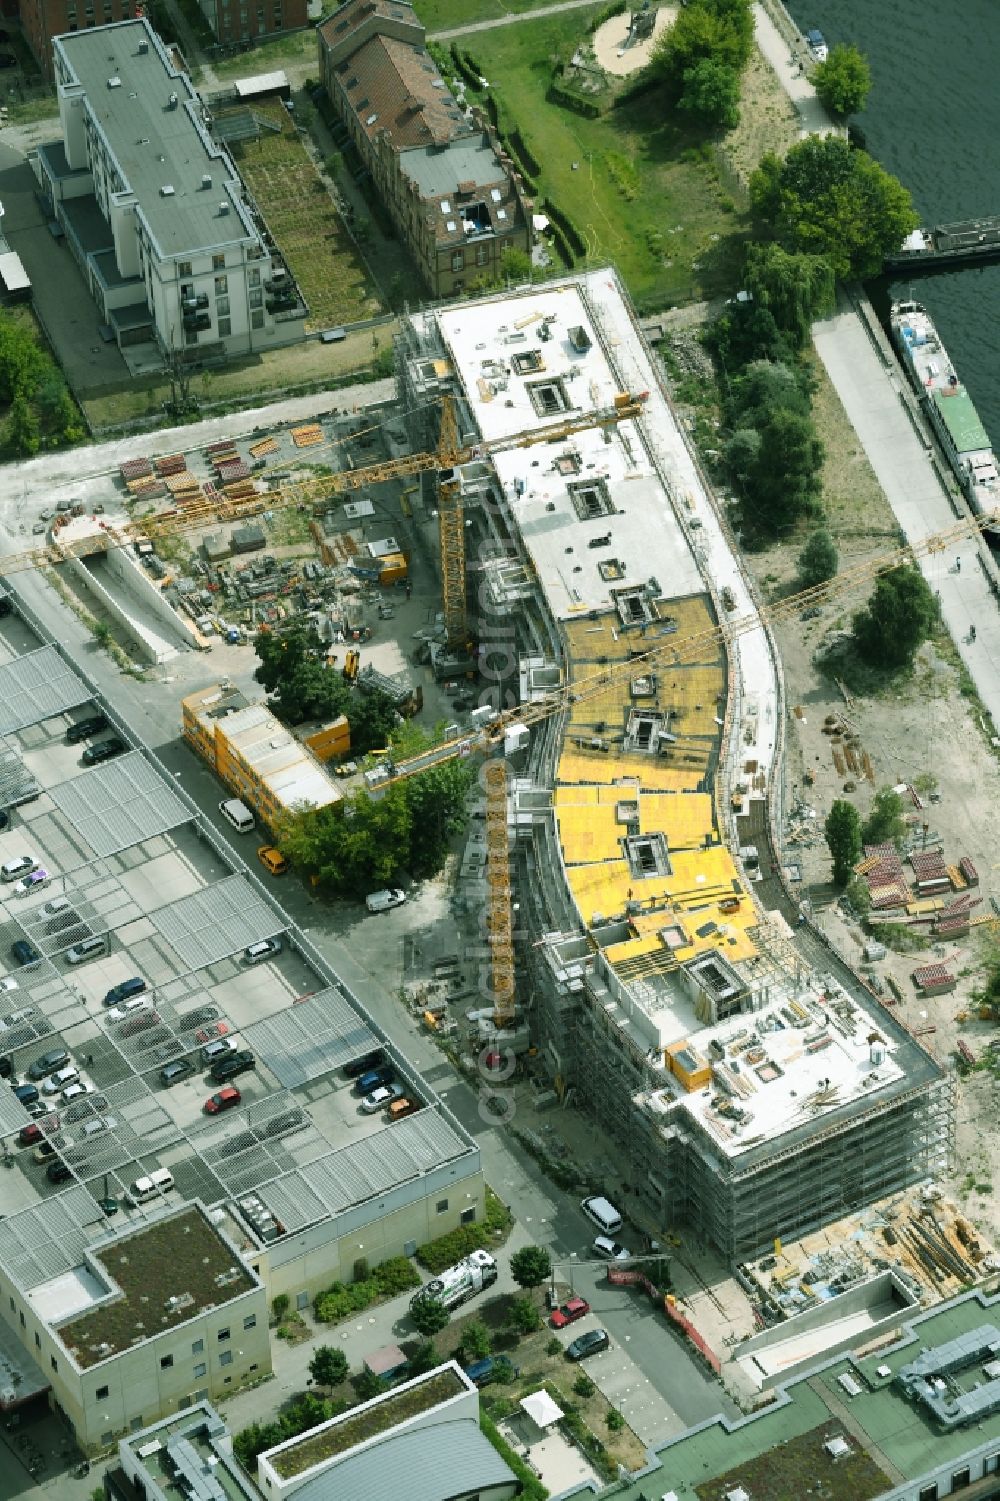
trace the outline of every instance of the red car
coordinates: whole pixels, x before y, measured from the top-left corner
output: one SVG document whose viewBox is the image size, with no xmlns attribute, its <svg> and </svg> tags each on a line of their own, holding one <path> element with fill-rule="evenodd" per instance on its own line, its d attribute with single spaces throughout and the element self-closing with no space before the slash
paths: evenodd
<svg viewBox="0 0 1000 1501">
<path fill-rule="evenodd" d="M 226 1021 L 219 1021 L 199 1029 L 195 1034 L 195 1040 L 201 1044 L 205 1044 L 213 1040 L 224 1037 L 229 1033 L 230 1029 Z"/>
<path fill-rule="evenodd" d="M 205 1102 L 204 1109 L 205 1113 L 216 1114 L 238 1105 L 241 1100 L 241 1093 L 237 1088 L 230 1086 L 222 1089 L 212 1096 Z"/>
<path fill-rule="evenodd" d="M 39 1121 L 33 1122 L 21 1128 L 18 1137 L 19 1144 L 25 1146 L 39 1143 L 44 1136 L 59 1131 L 59 1118 L 57 1114 L 49 1114 Z"/>
<path fill-rule="evenodd" d="M 573 1297 L 553 1312 L 550 1318 L 551 1327 L 559 1329 L 587 1315 L 590 1311 L 590 1304 L 583 1297 Z"/>
</svg>

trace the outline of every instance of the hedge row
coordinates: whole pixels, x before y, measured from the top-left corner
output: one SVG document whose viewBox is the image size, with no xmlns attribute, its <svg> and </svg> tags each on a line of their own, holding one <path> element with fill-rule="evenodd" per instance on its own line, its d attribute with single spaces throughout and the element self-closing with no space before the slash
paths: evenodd
<svg viewBox="0 0 1000 1501">
<path fill-rule="evenodd" d="M 450 56 L 455 68 L 465 83 L 474 89 L 478 89 L 482 72 L 478 63 L 468 51 L 461 51 L 456 42 L 452 42 L 450 49 Z"/>
<path fill-rule="evenodd" d="M 602 113 L 602 107 L 591 98 L 553 82 L 548 92 L 548 98 L 554 103 L 561 105 L 589 118 L 595 118 Z"/>
<path fill-rule="evenodd" d="M 588 32 L 592 34 L 611 19 L 624 13 L 627 7 L 626 0 L 613 0 L 610 4 L 597 14 L 588 24 Z"/>
<path fill-rule="evenodd" d="M 582 235 L 573 222 L 562 210 L 549 199 L 542 199 L 542 209 L 549 219 L 562 233 L 569 247 L 575 256 L 584 256 L 587 252 L 587 245 Z"/>
<path fill-rule="evenodd" d="M 420 1285 L 420 1277 L 407 1257 L 393 1257 L 372 1269 L 369 1277 L 350 1284 L 336 1282 L 315 1297 L 314 1303 L 315 1315 L 319 1322 L 334 1323 L 369 1306 L 380 1299 L 391 1297 Z"/>
<path fill-rule="evenodd" d="M 487 112 L 490 120 L 525 181 L 525 186 L 531 194 L 536 191 L 533 179 L 537 179 L 541 171 L 541 167 L 527 143 L 504 102 L 496 91 L 491 91 L 486 100 Z"/>
</svg>

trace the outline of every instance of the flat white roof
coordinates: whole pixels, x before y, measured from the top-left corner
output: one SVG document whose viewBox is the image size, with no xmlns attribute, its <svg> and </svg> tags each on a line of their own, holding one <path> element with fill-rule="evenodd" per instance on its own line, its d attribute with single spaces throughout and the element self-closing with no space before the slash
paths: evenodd
<svg viewBox="0 0 1000 1501">
<path fill-rule="evenodd" d="M 233 87 L 239 97 L 251 97 L 264 93 L 277 91 L 288 87 L 288 79 L 286 73 L 282 70 L 278 70 L 235 80 Z"/>
<path fill-rule="evenodd" d="M 321 807 L 341 800 L 342 795 L 337 785 L 265 705 L 256 703 L 232 713 L 219 722 L 223 733 L 234 748 L 264 781 L 273 795 L 285 808 L 292 810 L 301 805 Z"/>
<path fill-rule="evenodd" d="M 109 1288 L 93 1272 L 88 1266 L 81 1264 L 33 1288 L 27 1295 L 28 1301 L 42 1320 L 51 1325 L 83 1312 L 108 1296 Z"/>
<path fill-rule="evenodd" d="M 18 254 L 12 251 L 0 255 L 0 278 L 9 292 L 21 290 L 30 290 L 31 283 Z"/>
</svg>

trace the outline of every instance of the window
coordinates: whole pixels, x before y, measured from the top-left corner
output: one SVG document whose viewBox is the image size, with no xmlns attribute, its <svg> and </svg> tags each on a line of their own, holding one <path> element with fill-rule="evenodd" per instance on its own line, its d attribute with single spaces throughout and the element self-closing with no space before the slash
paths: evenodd
<svg viewBox="0 0 1000 1501">
<path fill-rule="evenodd" d="M 259 287 L 261 283 L 261 273 L 259 268 L 250 268 L 248 271 L 248 285 L 252 287 Z"/>
<path fill-rule="evenodd" d="M 41 1343 L 39 1334 L 36 1330 L 34 1337 L 36 1348 L 41 1348 Z"/>
<path fill-rule="evenodd" d="M 217 298 L 216 305 L 216 315 L 219 317 L 225 317 L 230 315 L 230 302 L 228 296 Z"/>
<path fill-rule="evenodd" d="M 192 276 L 192 263 L 185 261 L 178 263 L 178 277 L 185 278 Z"/>
<path fill-rule="evenodd" d="M 212 258 L 213 270 L 220 271 L 225 269 L 225 254 L 215 253 Z"/>
<path fill-rule="evenodd" d="M 540 417 L 552 416 L 570 409 L 571 403 L 563 379 L 558 377 L 526 384 L 526 389 L 536 414 Z"/>
<path fill-rule="evenodd" d="M 173 1355 L 167 1355 L 160 1358 L 160 1366 L 161 1370 L 172 1368 L 174 1363 Z"/>
<path fill-rule="evenodd" d="M 262 308 L 263 293 L 259 288 L 250 291 L 249 296 L 249 306 L 252 308 Z"/>
<path fill-rule="evenodd" d="M 309 1305 L 309 1296 L 307 1292 L 299 1292 L 296 1296 L 296 1309 L 301 1310 L 305 1308 Z"/>
<path fill-rule="evenodd" d="M 56 1359 L 54 1356 L 50 1356 L 50 1363 L 51 1367 L 54 1372 L 58 1372 L 58 1364 Z"/>
<path fill-rule="evenodd" d="M 226 275 L 222 275 L 215 278 L 214 288 L 216 297 L 225 295 L 228 291 L 228 283 Z"/>
<path fill-rule="evenodd" d="M 460 250 L 452 253 L 451 260 L 451 267 L 452 271 L 458 271 L 464 269 L 464 251 Z"/>
<path fill-rule="evenodd" d="M 577 515 L 581 520 L 592 519 L 614 513 L 615 507 L 607 483 L 603 478 L 596 478 L 582 481 L 570 481 L 567 485 L 567 489 Z"/>
<path fill-rule="evenodd" d="M 223 1366 L 232 1364 L 233 1360 L 233 1356 L 232 1351 L 224 1351 L 220 1356 L 219 1364 Z"/>
<path fill-rule="evenodd" d="M 204 1352 L 205 1345 L 203 1338 L 199 1338 L 192 1343 L 192 1355 L 196 1355 Z"/>
<path fill-rule="evenodd" d="M 198 341 L 198 335 L 196 330 L 192 329 L 184 329 L 185 344 L 190 345 L 195 345 Z"/>
<path fill-rule="evenodd" d="M 198 1363 L 194 1366 L 193 1375 L 195 1379 L 203 1378 L 207 1372 L 207 1365 L 204 1363 Z"/>
<path fill-rule="evenodd" d="M 249 1330 L 255 1328 L 257 1323 L 257 1317 L 255 1313 L 244 1318 L 243 1323 L 244 1330 Z"/>
<path fill-rule="evenodd" d="M 489 247 L 487 243 L 482 243 L 476 246 L 475 262 L 477 266 L 483 266 L 489 263 Z"/>
<path fill-rule="evenodd" d="M 227 1327 L 218 1331 L 217 1336 L 218 1341 L 221 1343 L 229 1340 L 231 1336 L 231 1330 Z"/>
<path fill-rule="evenodd" d="M 970 1467 L 966 1466 L 952 1474 L 952 1489 L 956 1490 L 964 1488 L 970 1484 L 971 1474 Z"/>
<path fill-rule="evenodd" d="M 109 1398 L 109 1387 L 106 1385 L 97 1389 L 95 1393 L 95 1399 L 99 1401 Z"/>
<path fill-rule="evenodd" d="M 447 1198 L 437 1201 L 436 1210 L 438 1214 L 446 1212 L 448 1210 L 449 1202 Z"/>
<path fill-rule="evenodd" d="M 231 319 L 228 317 L 220 317 L 218 320 L 218 334 L 220 338 L 228 337 L 231 333 Z"/>
<path fill-rule="evenodd" d="M 26 1327 L 25 1315 L 24 1315 L 23 1311 L 19 1311 L 19 1317 L 20 1323 L 22 1328 Z"/>
<path fill-rule="evenodd" d="M 114 1436 L 113 1431 L 107 1431 L 101 1435 L 101 1442 L 102 1446 L 107 1447 L 113 1442 Z"/>
<path fill-rule="evenodd" d="M 11 1312 L 16 1311 L 16 1307 L 14 1298 L 10 1296 L 9 1301 L 10 1308 Z"/>
<path fill-rule="evenodd" d="M 251 327 L 254 329 L 261 329 L 264 325 L 264 312 L 261 310 L 251 312 Z"/>
<path fill-rule="evenodd" d="M 461 1225 L 474 1223 L 476 1216 L 476 1211 L 475 1207 L 471 1207 L 462 1211 L 460 1218 Z"/>
</svg>

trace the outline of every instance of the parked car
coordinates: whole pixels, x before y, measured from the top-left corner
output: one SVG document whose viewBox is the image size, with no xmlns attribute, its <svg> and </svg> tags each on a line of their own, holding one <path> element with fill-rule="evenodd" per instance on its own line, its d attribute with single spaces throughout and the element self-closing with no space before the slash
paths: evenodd
<svg viewBox="0 0 1000 1501">
<path fill-rule="evenodd" d="M 18 939 L 12 943 L 10 951 L 15 962 L 22 968 L 29 968 L 41 963 L 42 955 L 27 939 Z"/>
<path fill-rule="evenodd" d="M 50 873 L 44 867 L 40 866 L 17 881 L 14 887 L 14 895 L 22 896 L 42 887 L 50 881 Z"/>
<path fill-rule="evenodd" d="M 256 1058 L 251 1050 L 237 1050 L 226 1056 L 221 1057 L 213 1063 L 210 1072 L 211 1079 L 215 1082 L 223 1082 L 249 1070 L 256 1068 Z"/>
<path fill-rule="evenodd" d="M 125 1000 L 143 993 L 147 988 L 146 982 L 142 977 L 134 976 L 113 986 L 105 995 L 102 1003 L 104 1007 L 113 1007 Z"/>
<path fill-rule="evenodd" d="M 289 865 L 287 858 L 276 847 L 268 846 L 258 847 L 257 854 L 259 860 L 270 874 L 278 876 L 287 872 Z"/>
<path fill-rule="evenodd" d="M 145 997 L 138 997 L 126 1001 L 115 1007 L 110 1008 L 107 1012 L 107 1020 L 114 1022 L 120 1022 L 140 1011 L 149 1010 L 152 1001 Z"/>
<path fill-rule="evenodd" d="M 394 1101 L 403 1097 L 405 1087 L 397 1081 L 377 1088 L 361 1100 L 361 1110 L 365 1113 L 375 1113 L 391 1105 Z"/>
<path fill-rule="evenodd" d="M 83 937 L 66 951 L 65 958 L 67 963 L 76 965 L 104 955 L 108 952 L 108 939 L 106 935 L 92 935 Z"/>
<path fill-rule="evenodd" d="M 78 1081 L 80 1077 L 79 1072 L 75 1065 L 71 1064 L 61 1068 L 45 1079 L 42 1085 L 42 1093 L 49 1095 L 61 1094 L 66 1088 Z"/>
<path fill-rule="evenodd" d="M 49 1163 L 46 1171 L 46 1175 L 49 1181 L 53 1183 L 58 1183 L 66 1181 L 72 1177 L 72 1170 L 66 1163 L 59 1159 Z"/>
<path fill-rule="evenodd" d="M 395 1077 L 394 1068 L 389 1064 L 367 1071 L 358 1078 L 354 1087 L 357 1094 L 363 1096 L 371 1094 L 374 1090 L 391 1083 Z"/>
<path fill-rule="evenodd" d="M 17 980 L 11 976 L 0 976 L 0 995 L 19 989 Z"/>
<path fill-rule="evenodd" d="M 464 1374 L 478 1387 L 483 1387 L 495 1381 L 512 1379 L 520 1374 L 520 1369 L 514 1365 L 506 1354 L 497 1354 L 477 1361 L 464 1368 Z"/>
<path fill-rule="evenodd" d="M 551 1327 L 557 1329 L 562 1328 L 590 1313 L 590 1305 L 583 1297 L 575 1296 L 553 1311 L 549 1320 Z"/>
<path fill-rule="evenodd" d="M 13 1061 L 9 1055 L 5 1054 L 0 1055 L 0 1078 L 10 1078 L 13 1073 Z"/>
<path fill-rule="evenodd" d="M 234 1086 L 227 1086 L 211 1096 L 205 1103 L 204 1112 L 210 1114 L 216 1114 L 237 1106 L 241 1101 L 241 1092 Z"/>
<path fill-rule="evenodd" d="M 565 1355 L 571 1361 L 579 1361 L 608 1348 L 610 1344 L 610 1338 L 607 1331 L 603 1329 L 595 1329 L 583 1333 L 570 1343 L 566 1348 Z"/>
<path fill-rule="evenodd" d="M 592 1248 L 595 1254 L 603 1259 L 615 1261 L 628 1261 L 632 1255 L 627 1248 L 609 1237 L 603 1236 L 597 1236 L 592 1243 Z"/>
<path fill-rule="evenodd" d="M 32 1154 L 32 1160 L 38 1164 L 43 1164 L 55 1156 L 56 1149 L 52 1142 L 43 1138 L 38 1146 L 36 1146 Z"/>
<path fill-rule="evenodd" d="M 13 1086 L 13 1094 L 23 1106 L 27 1107 L 36 1104 L 40 1097 L 37 1085 L 27 1082 Z"/>
<path fill-rule="evenodd" d="M 283 1112 L 268 1121 L 263 1127 L 263 1134 L 269 1137 L 277 1137 L 299 1129 L 307 1123 L 303 1111 L 297 1107 Z M 257 1128 L 260 1135 L 261 1128 Z"/>
<path fill-rule="evenodd" d="M 18 1143 L 22 1146 L 34 1145 L 41 1141 L 48 1135 L 58 1131 L 60 1123 L 59 1115 L 52 1113 L 22 1127 L 18 1135 Z"/>
<path fill-rule="evenodd" d="M 178 1082 L 193 1075 L 196 1071 L 192 1062 L 185 1058 L 180 1058 L 169 1063 L 160 1070 L 160 1079 L 165 1086 L 169 1087 Z"/>
<path fill-rule="evenodd" d="M 415 1113 L 423 1108 L 420 1100 L 404 1096 L 397 1099 L 390 1104 L 388 1110 L 388 1119 L 390 1123 L 403 1119 L 407 1116 Z"/>
<path fill-rule="evenodd" d="M 98 764 L 118 756 L 126 752 L 127 748 L 126 744 L 116 736 L 99 742 L 85 748 L 82 757 L 83 763 L 88 766 Z"/>
<path fill-rule="evenodd" d="M 366 907 L 370 913 L 377 913 L 389 910 L 404 903 L 406 899 L 405 892 L 398 888 L 380 890 L 369 894 L 366 898 Z"/>
<path fill-rule="evenodd" d="M 122 1024 L 119 1036 L 124 1037 L 129 1037 L 158 1025 L 161 1019 L 158 1013 L 152 1010 L 145 1010 L 131 1016 Z"/>
<path fill-rule="evenodd" d="M 89 738 L 106 727 L 108 722 L 106 717 L 102 712 L 71 724 L 66 731 L 66 739 L 68 743 L 75 744 Z"/>
<path fill-rule="evenodd" d="M 54 1048 L 36 1058 L 27 1068 L 27 1077 L 34 1082 L 48 1077 L 57 1070 L 66 1066 L 70 1061 L 70 1052 L 64 1048 Z"/>
<path fill-rule="evenodd" d="M 77 1101 L 81 1101 L 86 1096 L 95 1093 L 93 1084 L 84 1082 L 76 1082 L 69 1085 L 69 1087 L 63 1090 L 61 1098 L 64 1105 L 71 1105 Z M 69 1119 L 68 1111 L 65 1118 Z"/>
<path fill-rule="evenodd" d="M 244 962 L 252 965 L 269 960 L 274 957 L 282 951 L 282 944 L 279 938 L 269 938 L 250 945 L 244 950 Z"/>
<path fill-rule="evenodd" d="M 215 1040 L 226 1037 L 230 1030 L 228 1023 L 220 1020 L 200 1028 L 195 1034 L 195 1041 L 201 1044 L 207 1044 Z"/>
<path fill-rule="evenodd" d="M 179 1026 L 184 1030 L 204 1025 L 217 1019 L 219 1015 L 218 1007 L 211 1005 L 205 1005 L 194 1010 L 179 1019 Z"/>
<path fill-rule="evenodd" d="M 356 1078 L 384 1064 L 386 1060 L 384 1050 L 377 1048 L 351 1061 L 344 1066 L 343 1071 L 346 1078 Z"/>
<path fill-rule="evenodd" d="M 39 867 L 39 862 L 33 854 L 24 854 L 0 865 L 0 881 L 9 882 L 16 880 L 30 873 Z"/>
</svg>

